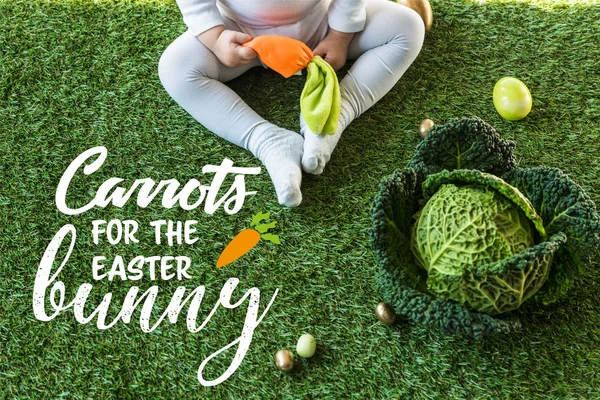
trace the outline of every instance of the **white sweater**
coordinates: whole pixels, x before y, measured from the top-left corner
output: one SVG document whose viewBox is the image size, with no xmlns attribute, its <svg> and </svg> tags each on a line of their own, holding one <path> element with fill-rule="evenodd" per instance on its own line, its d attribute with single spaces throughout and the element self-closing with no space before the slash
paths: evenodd
<svg viewBox="0 0 600 400">
<path fill-rule="evenodd" d="M 182 14 L 184 22 L 193 34 L 197 35 L 213 27 L 223 24 L 222 14 L 241 25 L 249 27 L 263 28 L 294 24 L 302 20 L 307 16 L 320 9 L 327 9 L 328 24 L 333 29 L 343 32 L 359 32 L 364 28 L 366 16 L 365 6 L 366 0 L 176 0 Z"/>
</svg>

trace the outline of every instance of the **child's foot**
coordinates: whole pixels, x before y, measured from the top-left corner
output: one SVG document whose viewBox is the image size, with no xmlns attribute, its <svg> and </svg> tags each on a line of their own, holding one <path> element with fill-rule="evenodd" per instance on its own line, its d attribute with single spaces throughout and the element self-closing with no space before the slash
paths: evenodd
<svg viewBox="0 0 600 400">
<path fill-rule="evenodd" d="M 300 120 L 301 132 L 304 137 L 304 148 L 302 160 L 302 167 L 305 172 L 317 175 L 321 174 L 330 158 L 332 153 L 336 146 L 341 136 L 342 129 L 338 129 L 335 134 L 331 135 L 320 134 L 314 133 L 309 129 L 301 115 Z"/>
<path fill-rule="evenodd" d="M 279 203 L 288 207 L 294 207 L 299 205 L 302 200 L 302 196 L 300 188 L 302 176 L 301 163 L 304 139 L 298 133 L 277 127 L 272 128 L 260 133 L 257 138 L 252 137 L 248 146 L 252 153 L 260 159 L 265 166 L 275 187 Z"/>
</svg>

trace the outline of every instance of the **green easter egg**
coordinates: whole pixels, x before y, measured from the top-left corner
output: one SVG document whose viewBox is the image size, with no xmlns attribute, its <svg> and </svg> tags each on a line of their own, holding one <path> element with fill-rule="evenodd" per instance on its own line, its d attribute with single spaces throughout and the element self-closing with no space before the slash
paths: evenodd
<svg viewBox="0 0 600 400">
<path fill-rule="evenodd" d="M 308 358 L 312 357 L 315 353 L 316 349 L 316 340 L 312 335 L 308 334 L 304 334 L 299 338 L 296 349 L 297 354 L 301 357 Z"/>
<path fill-rule="evenodd" d="M 526 85 L 518 79 L 513 77 L 503 77 L 496 84 L 493 91 L 493 102 L 496 109 L 501 116 L 505 119 L 511 121 L 519 120 L 528 115 L 532 107 L 532 97 L 530 92 Z"/>
</svg>

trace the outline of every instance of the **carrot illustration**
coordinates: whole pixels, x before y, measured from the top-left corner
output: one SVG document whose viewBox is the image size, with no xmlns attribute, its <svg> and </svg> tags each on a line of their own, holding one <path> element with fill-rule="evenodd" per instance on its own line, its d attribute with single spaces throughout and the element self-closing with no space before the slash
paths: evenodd
<svg viewBox="0 0 600 400">
<path fill-rule="evenodd" d="M 276 227 L 276 221 L 268 223 L 259 223 L 269 218 L 270 213 L 258 213 L 252 217 L 251 226 L 255 226 L 255 228 L 247 228 L 238 233 L 228 244 L 221 253 L 217 261 L 216 267 L 220 268 L 238 259 L 247 253 L 256 246 L 261 238 L 272 242 L 276 244 L 281 244 L 278 235 L 274 235 L 266 232 L 270 229 Z"/>
<path fill-rule="evenodd" d="M 222 252 L 219 257 L 215 267 L 220 268 L 238 259 L 248 252 L 257 245 L 260 239 L 260 233 L 254 229 L 250 228 L 247 228 L 238 233 L 229 243 Z"/>
</svg>

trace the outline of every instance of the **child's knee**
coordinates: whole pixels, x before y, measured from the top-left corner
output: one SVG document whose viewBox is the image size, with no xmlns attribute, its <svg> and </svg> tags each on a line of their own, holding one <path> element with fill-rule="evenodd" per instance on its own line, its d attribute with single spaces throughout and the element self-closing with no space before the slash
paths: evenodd
<svg viewBox="0 0 600 400">
<path fill-rule="evenodd" d="M 401 43 L 403 47 L 407 47 L 409 52 L 415 57 L 419 54 L 423 44 L 425 35 L 425 26 L 423 20 L 417 12 L 407 7 L 398 7 L 399 14 L 395 24 L 396 30 L 396 34 L 392 40 Z"/>
<path fill-rule="evenodd" d="M 361 53 L 367 50 L 383 45 L 389 45 L 403 50 L 397 53 L 402 54 L 403 58 L 408 54 L 409 58 L 414 59 L 420 51 L 425 37 L 425 28 L 424 23 L 419 14 L 408 7 L 386 0 L 370 0 L 367 5 L 367 26 L 361 35 L 362 44 Z"/>
<path fill-rule="evenodd" d="M 415 11 L 411 9 L 412 12 L 408 14 L 407 18 L 409 22 L 406 23 L 412 33 L 413 44 L 420 49 L 424 41 L 425 33 L 425 24 L 421 16 Z"/>
<path fill-rule="evenodd" d="M 176 62 L 175 63 L 169 47 L 164 51 L 159 60 L 158 67 L 158 72 L 159 78 L 164 87 L 168 89 L 168 86 L 170 86 L 173 79 L 173 77 L 177 76 L 176 69 L 177 69 Z"/>
<path fill-rule="evenodd" d="M 218 76 L 218 66 L 215 61 L 211 58 L 208 50 L 194 37 L 190 38 L 180 38 L 175 41 L 164 51 L 159 60 L 158 67 L 158 73 L 160 81 L 169 92 L 173 89 L 190 81 Z M 191 42 L 196 40 L 198 43 Z"/>
</svg>

